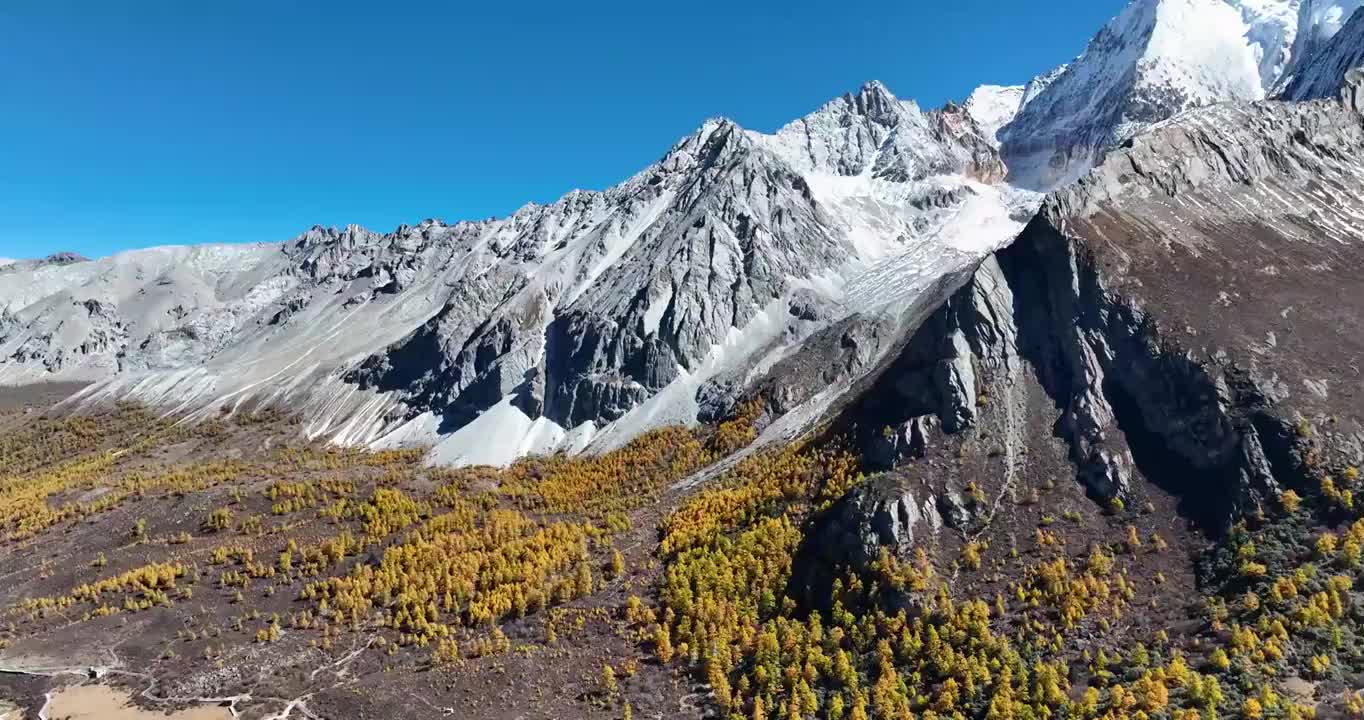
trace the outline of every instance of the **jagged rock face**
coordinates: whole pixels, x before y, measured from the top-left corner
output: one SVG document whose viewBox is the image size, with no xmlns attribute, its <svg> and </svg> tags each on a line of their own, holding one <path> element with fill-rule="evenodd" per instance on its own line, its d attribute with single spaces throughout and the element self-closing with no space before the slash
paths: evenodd
<svg viewBox="0 0 1364 720">
<path fill-rule="evenodd" d="M 1282 90 L 1281 97 L 1286 100 L 1300 101 L 1338 97 L 1344 91 L 1352 87 L 1346 78 L 1350 71 L 1364 66 L 1364 6 L 1349 16 L 1348 21 L 1326 40 L 1314 47 L 1309 63 L 1303 67 L 1297 68 Z M 1322 23 L 1330 28 L 1332 23 Z M 1317 36 L 1325 35 L 1323 30 Z"/>
<path fill-rule="evenodd" d="M 1085 242 L 1074 246 L 1085 261 L 1066 264 L 1090 269 L 1094 297 L 1111 297 L 1108 322 L 1120 317 L 1128 335 L 1139 344 L 1124 351 L 1109 344 L 1103 364 L 1140 411 L 1142 425 L 1159 435 L 1165 447 L 1196 468 L 1235 467 L 1242 475 L 1238 490 L 1272 494 L 1264 482 L 1282 473 L 1265 449 L 1282 447 L 1287 429 L 1301 418 L 1332 428 L 1337 448 L 1360 448 L 1361 418 L 1353 398 L 1362 386 L 1353 364 L 1364 352 L 1359 333 L 1364 303 L 1355 293 L 1341 293 L 1364 254 L 1364 190 L 1358 183 L 1364 148 L 1364 118 L 1337 103 L 1212 107 L 1152 132 L 1120 152 L 1084 182 L 1053 197 L 1044 212 L 1047 224 Z M 1046 241 L 1040 233 L 1030 247 L 1041 248 Z"/>
<path fill-rule="evenodd" d="M 922 180 L 933 175 L 962 172 L 986 182 L 1003 177 L 1003 170 L 987 132 L 983 132 L 959 106 L 951 105 L 941 110 L 923 112 L 915 102 L 896 100 L 882 84 L 873 81 L 855 95 L 849 94 L 828 104 L 816 112 L 781 128 L 773 137 L 763 138 L 764 144 L 798 170 L 826 172 L 843 176 L 857 176 L 869 171 L 871 177 L 898 182 Z"/>
<path fill-rule="evenodd" d="M 52 373 L 67 371 L 85 372 L 116 371 L 127 346 L 127 328 L 115 309 L 106 303 L 93 299 L 72 302 L 69 307 L 55 305 L 45 309 L 45 315 L 26 321 L 6 311 L 0 314 L 0 345 L 9 349 L 9 359 L 15 362 L 40 364 L 45 371 Z"/>
<path fill-rule="evenodd" d="M 569 242 L 601 250 L 596 263 L 610 262 L 573 288 L 530 279 L 505 278 L 479 288 L 508 288 L 490 318 L 476 309 L 490 301 L 483 293 L 457 297 L 434 320 L 386 353 L 369 358 L 351 377 L 363 386 L 398 392 L 411 407 L 466 419 L 510 394 L 514 405 L 533 417 L 541 415 L 566 428 L 615 420 L 686 373 L 695 373 L 712 348 L 732 330 L 748 325 L 764 307 L 797 290 L 790 281 L 830 272 L 858 255 L 805 179 L 778 151 L 785 152 L 784 137 L 755 135 L 727 122 L 715 122 L 681 143 L 660 164 L 601 196 L 586 211 L 604 212 L 609 219 L 592 224 L 590 237 Z M 868 169 L 884 179 L 917 179 L 947 170 L 978 170 L 974 152 L 988 156 L 970 123 L 944 111 L 931 121 L 874 84 L 802 120 L 806 132 L 850 124 L 836 140 L 800 160 L 808 173 L 861 174 Z M 942 128 L 954 128 L 970 145 L 956 155 L 931 143 L 915 146 L 918 152 L 940 151 L 938 156 L 910 158 L 894 152 L 896 136 L 913 123 L 915 131 L 940 129 L 935 142 L 947 140 Z M 925 213 L 956 206 L 959 198 L 936 204 L 929 193 Z M 563 227 L 560 220 L 532 222 L 531 228 Z M 552 252 L 546 263 L 562 262 Z"/>
<path fill-rule="evenodd" d="M 1004 158 L 1010 170 L 1010 181 L 1034 189 L 1051 189 L 1076 179 L 1101 160 L 1105 153 L 1150 125 L 1189 108 L 1225 101 L 1250 101 L 1264 98 L 1285 70 L 1296 33 L 1298 0 L 1247 2 L 1240 0 L 1134 0 L 1090 42 L 1084 53 L 1045 86 L 1001 132 Z"/>
<path fill-rule="evenodd" d="M 865 396 L 877 396 L 881 391 L 872 389 L 891 363 L 914 365 L 909 377 L 887 397 L 896 397 L 897 409 L 915 408 L 915 412 L 895 416 L 895 423 L 919 415 L 941 417 L 918 425 L 941 425 L 954 430 L 969 424 L 975 400 L 975 371 L 965 360 L 962 341 L 975 342 L 974 335 L 958 336 L 943 328 L 956 327 L 954 314 L 943 315 L 944 302 L 953 308 L 976 301 L 955 299 L 955 295 L 972 277 L 980 261 L 944 248 L 924 248 L 925 254 L 906 254 L 872 268 L 851 287 L 847 297 L 826 312 L 842 319 L 807 334 L 798 345 L 766 366 L 762 374 L 741 384 L 723 375 L 701 389 L 708 402 L 702 417 L 721 418 L 743 399 L 759 398 L 774 414 L 813 418 L 835 415 L 849 402 Z M 916 447 L 911 426 L 909 439 L 883 451 L 898 456 Z M 998 232 L 1011 238 L 1022 228 L 1021 224 Z M 864 295 L 880 299 L 882 303 L 869 303 Z M 887 463 L 872 461 L 878 467 Z"/>
<path fill-rule="evenodd" d="M 242 287 L 229 288 L 222 278 L 260 262 L 262 246 L 204 246 L 197 248 L 161 248 L 131 253 L 120 261 L 104 260 L 92 262 L 66 253 L 39 261 L 20 261 L 5 268 L 5 281 L 0 284 L 0 299 L 6 319 L 0 332 L 0 378 L 9 383 L 49 380 L 94 380 L 167 362 L 175 364 L 191 363 L 204 356 L 200 351 L 224 340 L 232 324 L 251 312 L 254 303 L 271 301 L 270 282 L 256 288 L 251 275 L 241 275 Z M 172 348 L 175 338 L 185 338 L 196 352 L 182 356 Z"/>
</svg>

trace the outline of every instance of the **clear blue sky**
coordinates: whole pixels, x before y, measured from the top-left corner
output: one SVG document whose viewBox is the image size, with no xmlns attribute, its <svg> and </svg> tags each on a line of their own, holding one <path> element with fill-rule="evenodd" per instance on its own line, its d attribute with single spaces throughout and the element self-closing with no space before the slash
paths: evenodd
<svg viewBox="0 0 1364 720">
<path fill-rule="evenodd" d="M 769 131 L 872 78 L 882 80 L 898 95 L 932 105 L 963 97 L 978 83 L 1018 83 L 1075 55 L 1124 0 L 986 0 L 910 1 L 702 0 L 668 4 L 636 0 L 381 2 L 5 0 L 0 12 L 0 257 L 34 256 L 67 249 L 94 256 L 129 248 L 175 243 L 281 241 L 315 225 L 358 223 L 381 231 L 434 216 L 453 221 L 506 214 L 528 201 L 549 202 L 572 188 L 606 188 L 646 165 L 709 116 L 727 115 L 746 127 Z"/>
</svg>

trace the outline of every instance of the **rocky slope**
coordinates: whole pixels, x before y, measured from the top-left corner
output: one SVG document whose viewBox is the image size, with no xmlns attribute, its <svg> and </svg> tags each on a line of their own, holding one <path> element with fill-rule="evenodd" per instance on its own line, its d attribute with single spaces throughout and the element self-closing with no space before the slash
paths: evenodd
<svg viewBox="0 0 1364 720">
<path fill-rule="evenodd" d="M 852 555 L 874 558 L 876 544 L 912 544 L 914 535 L 971 524 L 961 499 L 968 485 L 986 484 L 985 497 L 1017 497 L 1017 489 L 1073 473 L 1098 501 L 1132 503 L 1149 496 L 1147 482 L 1180 498 L 1183 513 L 1216 533 L 1238 514 L 1273 506 L 1283 489 L 1305 490 L 1309 468 L 1364 463 L 1361 363 L 1364 359 L 1364 297 L 1347 292 L 1364 251 L 1364 116 L 1337 101 L 1220 106 L 1189 113 L 1136 138 L 1078 184 L 1052 194 L 1018 240 L 983 263 L 963 287 L 929 316 L 912 339 L 869 377 L 860 401 L 843 409 L 841 427 L 858 427 L 864 455 L 874 468 L 921 467 L 915 482 L 884 482 L 866 487 L 830 537 L 851 527 L 880 528 L 874 516 L 897 518 L 891 530 L 853 542 Z"/>
<path fill-rule="evenodd" d="M 1008 188 L 989 129 L 1057 85 L 983 89 L 965 104 L 927 112 L 873 83 L 768 136 L 713 120 L 627 183 L 480 223 L 425 223 L 386 234 L 317 228 L 284 245 L 161 248 L 93 262 L 63 256 L 0 270 L 4 378 L 96 378 L 75 405 L 133 397 L 202 418 L 260 403 L 288 409 L 190 425 L 128 405 L 98 416 L 32 413 L 34 392 L 0 395 L 0 565 L 8 572 L 0 591 L 0 691 L 44 717 L 65 681 L 112 681 L 158 712 L 192 702 L 243 717 L 782 717 L 1351 717 L 1364 705 L 1364 634 L 1356 589 L 1364 583 L 1364 506 L 1355 500 L 1364 458 L 1364 295 L 1355 291 L 1364 245 L 1364 72 L 1348 72 L 1320 100 L 1239 102 L 1184 109 L 1096 152 L 1097 167 L 1044 197 Z M 309 435 L 380 448 L 433 440 L 434 451 L 348 452 L 297 437 L 296 411 Z M 435 469 L 428 462 L 493 463 L 556 447 L 590 452 L 529 458 L 505 468 Z M 1270 2 L 1239 5 L 1245 17 L 1288 17 Z M 1256 55 L 1255 72 L 1277 73 L 1292 57 Z M 1348 42 L 1332 40 L 1316 56 L 1328 64 Z M 1262 22 L 1260 39 L 1289 36 Z"/>
</svg>

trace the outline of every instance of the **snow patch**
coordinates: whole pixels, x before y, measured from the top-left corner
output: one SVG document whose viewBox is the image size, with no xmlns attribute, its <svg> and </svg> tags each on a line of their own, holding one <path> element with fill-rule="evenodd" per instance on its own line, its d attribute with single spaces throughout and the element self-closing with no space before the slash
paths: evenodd
<svg viewBox="0 0 1364 720">
<path fill-rule="evenodd" d="M 1000 144 L 997 132 L 1010 122 L 1021 108 L 1025 90 L 1025 86 L 982 85 L 974 90 L 965 102 L 964 107 L 967 112 L 976 122 L 990 142 L 997 148 Z"/>
<path fill-rule="evenodd" d="M 560 447 L 569 436 L 568 431 L 544 417 L 533 419 L 512 404 L 513 396 L 509 395 L 469 423 L 445 437 L 433 447 L 427 459 L 432 464 L 461 466 L 484 465 L 503 467 L 525 455 L 549 453 Z M 575 429 L 574 443 L 583 443 L 582 434 Z"/>
</svg>

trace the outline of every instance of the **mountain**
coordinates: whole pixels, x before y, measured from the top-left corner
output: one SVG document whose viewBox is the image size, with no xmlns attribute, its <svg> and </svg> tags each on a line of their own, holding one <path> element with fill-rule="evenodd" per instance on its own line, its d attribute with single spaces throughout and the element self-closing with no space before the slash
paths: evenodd
<svg viewBox="0 0 1364 720">
<path fill-rule="evenodd" d="M 1331 41 L 1342 4 L 1291 0 L 1134 0 L 1091 41 L 1082 55 L 1020 87 L 982 85 L 962 104 L 926 110 L 872 81 L 767 135 L 711 119 L 648 167 L 612 189 L 572 192 L 549 205 L 529 204 L 506 218 L 451 224 L 429 220 L 388 233 L 316 227 L 283 244 L 154 248 L 91 261 L 68 255 L 8 266 L 0 292 L 0 384 L 67 380 L 91 383 L 72 406 L 135 400 L 199 418 L 261 406 L 288 406 L 304 415 L 306 436 L 377 447 L 430 446 L 436 462 L 501 464 L 526 453 L 613 448 L 650 428 L 722 418 L 755 390 L 787 421 L 773 432 L 795 432 L 845 401 L 968 276 L 975 263 L 1013 238 L 1041 201 L 1030 189 L 1048 189 L 1078 177 L 1144 130 L 1195 106 L 1260 99 L 1293 67 L 1305 81 L 1357 48 L 1352 24 Z M 1319 64 L 1293 56 L 1319 46 Z"/>
<path fill-rule="evenodd" d="M 528 205 L 505 219 L 449 225 L 431 220 L 382 235 L 356 227 L 312 230 L 282 245 L 175 247 L 130 252 L 95 261 L 34 266 L 0 288 L 0 383 L 69 380 L 93 382 L 77 402 L 133 399 L 206 417 L 224 408 L 286 403 L 310 418 L 305 432 L 347 443 L 439 443 L 435 457 L 452 462 L 504 462 L 524 452 L 581 446 L 638 407 L 649 406 L 624 422 L 632 434 L 643 426 L 695 419 L 694 389 L 718 372 L 737 372 L 848 312 L 850 280 L 911 255 L 929 276 L 967 264 L 1007 240 L 1018 224 L 1009 217 L 1026 197 L 994 185 L 1005 173 L 994 147 L 968 113 L 955 106 L 926 111 L 872 82 L 769 135 L 747 131 L 727 120 L 710 121 L 645 170 L 605 192 L 575 191 L 551 205 Z"/>
<path fill-rule="evenodd" d="M 1051 189 L 1078 178 L 1100 161 L 1105 153 L 1146 127 L 1188 108 L 1220 102 L 1263 99 L 1286 69 L 1298 26 L 1298 0 L 1134 0 L 1093 38 L 1086 49 L 1027 104 L 1002 131 L 1004 160 L 1010 169 L 1010 182 L 1034 189 Z"/>
<path fill-rule="evenodd" d="M 1131 139 L 1080 181 L 1052 193 L 1016 240 L 987 258 L 944 299 L 855 380 L 855 389 L 824 410 L 835 428 L 860 428 L 860 454 L 874 471 L 927 461 L 933 469 L 910 494 L 928 508 L 954 504 L 944 489 L 986 483 L 989 497 L 1061 472 L 1075 472 L 1093 498 L 1132 503 L 1139 481 L 1154 483 L 1180 495 L 1184 512 L 1216 533 L 1242 514 L 1271 505 L 1282 490 L 1309 482 L 1300 466 L 1306 426 L 1347 465 L 1364 463 L 1364 422 L 1356 403 L 1363 389 L 1355 369 L 1364 358 L 1364 308 L 1357 293 L 1342 294 L 1364 254 L 1364 118 L 1360 109 L 1336 102 L 1293 104 L 1223 104 L 1191 111 Z M 747 396 L 781 412 L 795 388 L 823 386 L 830 373 L 816 366 L 817 380 L 802 380 L 808 362 L 777 365 Z M 1205 477 L 1207 486 L 1174 485 L 1173 477 Z"/>
<path fill-rule="evenodd" d="M 1364 121 L 1358 110 L 1337 104 L 1290 104 L 1219 105 L 1187 113 L 1116 150 L 1088 177 L 1051 195 L 1020 238 L 984 265 L 962 296 L 995 305 L 966 316 L 972 363 L 995 406 L 1029 408 L 1002 438 L 1018 438 L 1028 449 L 1018 467 L 1045 462 L 1046 443 L 1028 438 L 1025 428 L 1056 426 L 1068 447 L 1066 455 L 1096 498 L 1124 498 L 1138 475 L 1159 485 L 1168 476 L 1205 476 L 1206 486 L 1176 486 L 1193 517 L 1222 528 L 1240 513 L 1272 504 L 1283 489 L 1308 483 L 1298 462 L 1307 439 L 1299 427 L 1318 427 L 1314 442 L 1342 455 L 1335 460 L 1358 464 L 1364 451 L 1364 420 L 1355 403 L 1362 386 L 1352 369 L 1364 355 L 1359 297 L 1339 295 L 1364 252 L 1364 190 L 1356 180 L 1364 171 Z"/>
<path fill-rule="evenodd" d="M 1025 85 L 1019 105 L 1020 109 L 1043 93 L 1059 78 L 1069 69 L 1069 64 L 1062 64 L 1028 81 Z"/>
<path fill-rule="evenodd" d="M 1364 65 L 1364 6 L 1355 10 L 1343 25 L 1338 24 L 1339 12 L 1326 14 L 1318 24 L 1333 31 L 1328 33 L 1323 31 L 1314 32 L 1315 37 L 1329 36 L 1326 40 L 1309 45 L 1309 61 L 1302 68 L 1296 68 L 1283 87 L 1280 96 L 1286 100 L 1298 101 L 1338 97 L 1345 84 L 1345 76 L 1348 71 Z M 1332 10 L 1343 10 L 1336 6 Z"/>
</svg>

